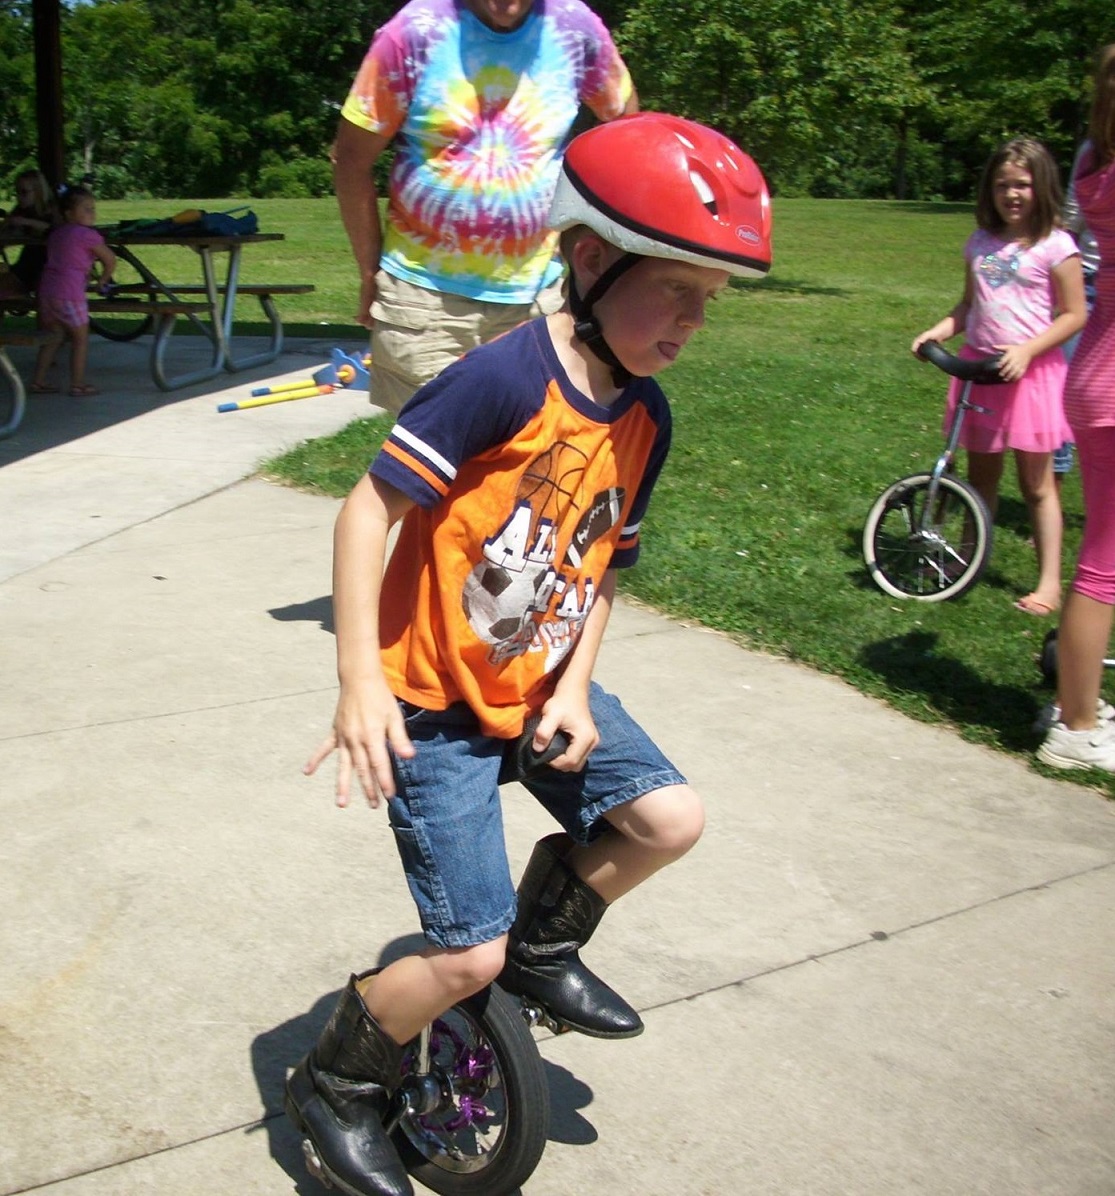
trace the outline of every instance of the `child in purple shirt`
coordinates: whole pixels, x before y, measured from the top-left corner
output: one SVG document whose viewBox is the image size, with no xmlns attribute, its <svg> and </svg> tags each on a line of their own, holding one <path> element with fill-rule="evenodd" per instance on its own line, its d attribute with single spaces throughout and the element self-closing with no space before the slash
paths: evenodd
<svg viewBox="0 0 1115 1196">
<path fill-rule="evenodd" d="M 47 375 L 63 339 L 71 342 L 71 362 L 70 395 L 84 397 L 99 393 L 96 387 L 86 384 L 85 379 L 89 333 L 89 312 L 86 289 L 93 263 L 100 261 L 102 285 L 110 280 L 117 260 L 96 228 L 96 207 L 92 192 L 76 186 L 65 192 L 59 202 L 63 222 L 48 235 L 47 260 L 38 287 L 39 328 L 54 334 L 40 349 L 30 389 L 35 394 L 58 393 L 58 387 L 47 384 Z"/>
</svg>

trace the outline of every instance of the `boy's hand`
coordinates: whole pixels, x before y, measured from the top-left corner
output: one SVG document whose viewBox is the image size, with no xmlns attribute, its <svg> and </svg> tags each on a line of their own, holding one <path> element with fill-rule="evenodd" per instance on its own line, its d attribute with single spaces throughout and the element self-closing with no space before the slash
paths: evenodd
<svg viewBox="0 0 1115 1196">
<path fill-rule="evenodd" d="M 378 807 L 381 796 L 389 799 L 396 794 L 390 752 L 406 758 L 413 757 L 415 749 L 408 735 L 395 697 L 382 681 L 342 686 L 332 730 L 303 768 L 304 775 L 312 775 L 323 760 L 335 750 L 339 753 L 336 787 L 336 804 L 341 807 L 349 805 L 352 776 L 354 771 L 369 804 L 374 808 Z"/>
<path fill-rule="evenodd" d="M 561 730 L 570 740 L 569 746 L 564 753 L 551 761 L 550 766 L 560 771 L 578 772 L 582 769 L 589 755 L 599 742 L 599 736 L 590 712 L 587 696 L 573 700 L 556 692 L 542 708 L 542 717 L 535 731 L 532 746 L 537 753 L 545 750 L 556 731 Z"/>
</svg>

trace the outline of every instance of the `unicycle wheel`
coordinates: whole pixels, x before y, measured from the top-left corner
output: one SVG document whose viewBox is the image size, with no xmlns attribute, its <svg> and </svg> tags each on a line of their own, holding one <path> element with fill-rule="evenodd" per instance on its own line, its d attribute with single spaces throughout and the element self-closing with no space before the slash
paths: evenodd
<svg viewBox="0 0 1115 1196">
<path fill-rule="evenodd" d="M 862 540 L 863 555 L 872 580 L 884 592 L 895 598 L 931 602 L 960 597 L 977 582 L 990 557 L 992 542 L 992 520 L 983 499 L 968 482 L 945 473 L 938 481 L 934 493 L 930 474 L 906 476 L 888 487 L 873 505 L 865 523 Z"/>
<path fill-rule="evenodd" d="M 416 1046 L 412 1045 L 403 1061 L 404 1080 L 438 1092 L 434 1107 L 403 1114 L 392 1137 L 407 1169 L 422 1184 L 443 1196 L 505 1196 L 516 1191 L 535 1170 L 545 1147 L 549 1122 L 549 1093 L 539 1051 L 517 1002 L 495 985 L 454 1006 L 431 1026 L 428 1067 L 421 1069 Z"/>
<path fill-rule="evenodd" d="M 154 317 L 147 311 L 138 310 L 133 313 L 122 311 L 110 313 L 93 313 L 90 317 L 90 329 L 105 339 L 117 342 L 127 342 L 149 333 L 154 325 Z M 113 297 L 122 300 L 130 298 L 138 302 L 152 302 L 159 298 L 159 292 L 149 279 L 127 260 L 119 258 L 114 272 L 113 283 Z"/>
</svg>

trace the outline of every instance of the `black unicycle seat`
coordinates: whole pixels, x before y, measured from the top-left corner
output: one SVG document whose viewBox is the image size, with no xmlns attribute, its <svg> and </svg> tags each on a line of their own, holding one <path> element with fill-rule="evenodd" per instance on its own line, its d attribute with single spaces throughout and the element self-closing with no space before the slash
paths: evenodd
<svg viewBox="0 0 1115 1196">
<path fill-rule="evenodd" d="M 536 715 L 527 720 L 521 734 L 515 739 L 508 741 L 504 751 L 498 781 L 500 785 L 520 780 L 544 767 L 566 751 L 569 745 L 569 739 L 563 732 L 557 731 L 546 748 L 541 752 L 536 752 L 533 747 L 533 735 L 542 716 Z"/>
<path fill-rule="evenodd" d="M 1000 384 L 1006 381 L 998 372 L 1003 358 L 1001 354 L 977 359 L 964 359 L 945 350 L 937 341 L 929 340 L 922 343 L 918 349 L 918 355 L 951 376 L 980 385 Z"/>
</svg>

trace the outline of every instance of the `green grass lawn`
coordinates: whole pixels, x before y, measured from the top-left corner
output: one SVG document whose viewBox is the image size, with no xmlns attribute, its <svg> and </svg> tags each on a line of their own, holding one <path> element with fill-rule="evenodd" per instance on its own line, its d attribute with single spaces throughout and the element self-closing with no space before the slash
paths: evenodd
<svg viewBox="0 0 1115 1196">
<path fill-rule="evenodd" d="M 867 510 L 885 484 L 932 462 L 939 449 L 945 376 L 909 355 L 909 340 L 951 308 L 963 286 L 961 247 L 973 223 L 965 206 L 856 201 L 775 200 L 775 269 L 763 283 L 734 286 L 712 308 L 707 327 L 661 380 L 673 403 L 676 425 L 673 452 L 644 525 L 641 564 L 621 577 L 624 592 L 669 614 L 717 627 L 748 647 L 776 653 L 838 676 L 916 718 L 950 724 L 965 738 L 1009 752 L 1028 753 L 1036 746 L 1029 727 L 1039 706 L 1050 698 L 1034 661 L 1050 621 L 1022 615 L 1011 604 L 1037 580 L 1025 510 L 1011 469 L 1005 479 L 992 564 L 975 590 L 960 600 L 929 605 L 897 601 L 877 590 L 866 577 L 858 542 Z M 250 261 L 252 276 L 317 283 L 316 295 L 283 301 L 283 312 L 295 321 L 349 323 L 356 276 L 332 201 L 252 201 L 265 231 L 284 231 L 288 238 Z M 266 471 L 297 485 L 343 495 L 360 474 L 388 428 L 385 420 L 364 420 L 332 438 L 301 446 Z M 1079 483 L 1074 473 L 1065 484 L 1067 579 L 1082 528 Z M 170 214 L 175 208 L 104 203 L 102 218 Z M 1115 778 L 1073 774 L 1115 795 Z M 796 739 L 809 729 L 786 728 Z"/>
</svg>

